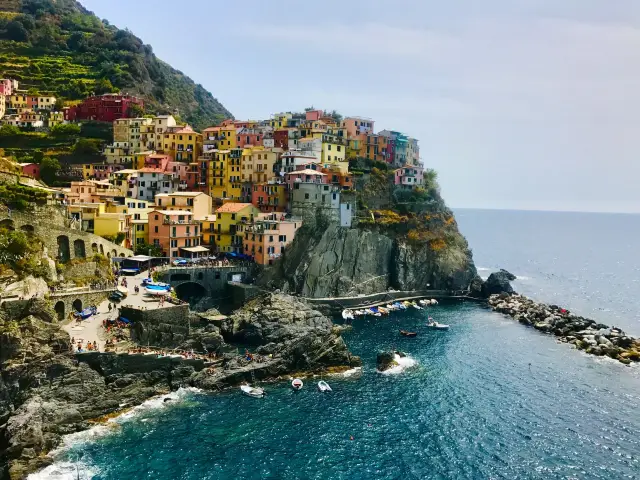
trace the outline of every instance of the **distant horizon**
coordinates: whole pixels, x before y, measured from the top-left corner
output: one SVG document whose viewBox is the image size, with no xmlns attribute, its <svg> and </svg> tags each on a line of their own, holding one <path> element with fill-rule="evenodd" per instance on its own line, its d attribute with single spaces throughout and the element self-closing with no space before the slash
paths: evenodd
<svg viewBox="0 0 640 480">
<path fill-rule="evenodd" d="M 453 210 L 470 210 L 493 211 L 518 212 L 543 213 L 580 213 L 591 214 L 614 215 L 640 215 L 640 212 L 606 211 L 569 210 L 536 209 L 532 208 L 516 208 L 484 207 L 463 207 L 446 205 Z"/>
</svg>

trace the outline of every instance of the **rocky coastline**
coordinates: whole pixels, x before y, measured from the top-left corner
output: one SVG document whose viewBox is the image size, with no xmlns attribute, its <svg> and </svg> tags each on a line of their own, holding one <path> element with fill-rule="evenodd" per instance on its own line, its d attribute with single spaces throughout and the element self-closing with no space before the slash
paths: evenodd
<svg viewBox="0 0 640 480">
<path fill-rule="evenodd" d="M 165 340 L 177 339 L 181 347 L 198 349 L 206 345 L 208 353 L 216 353 L 215 360 L 173 358 L 151 354 L 105 353 L 95 352 L 75 355 L 70 352 L 70 338 L 55 320 L 56 316 L 47 301 L 40 299 L 31 300 L 17 315 L 0 310 L 0 478 L 24 479 L 28 474 L 48 466 L 53 460 L 47 453 L 59 445 L 64 435 L 88 429 L 97 419 L 115 415 L 152 397 L 185 387 L 195 387 L 210 391 L 217 391 L 248 381 L 275 379 L 295 372 L 320 373 L 352 369 L 361 365 L 360 359 L 350 353 L 337 328 L 328 317 L 293 297 L 281 294 L 268 294 L 251 301 L 220 324 L 209 323 L 186 336 L 165 334 Z M 241 353 L 246 345 L 253 350 L 253 360 L 248 361 Z"/>
<path fill-rule="evenodd" d="M 560 342 L 569 344 L 580 350 L 592 355 L 609 357 L 627 365 L 633 362 L 640 362 L 640 339 L 632 337 L 621 330 L 572 313 L 567 309 L 554 305 L 549 305 L 537 302 L 527 297 L 511 291 L 490 295 L 488 303 L 492 310 L 502 313 L 525 325 L 532 327 L 536 330 L 556 336 Z"/>
</svg>

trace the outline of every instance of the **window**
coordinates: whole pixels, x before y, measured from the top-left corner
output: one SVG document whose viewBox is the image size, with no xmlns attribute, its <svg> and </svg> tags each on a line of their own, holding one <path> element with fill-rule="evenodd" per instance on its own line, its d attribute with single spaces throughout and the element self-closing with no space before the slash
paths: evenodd
<svg viewBox="0 0 640 480">
<path fill-rule="evenodd" d="M 340 152 L 341 150 L 341 146 L 338 145 L 337 147 L 337 151 Z"/>
<path fill-rule="evenodd" d="M 176 251 L 175 250 L 172 254 L 173 257 L 177 257 L 178 256 L 178 252 Z"/>
<path fill-rule="evenodd" d="M 175 237 L 176 235 L 176 227 L 172 227 L 172 236 Z"/>
<path fill-rule="evenodd" d="M 309 194 L 307 193 L 305 193 L 305 199 L 309 199 Z"/>
<path fill-rule="evenodd" d="M 269 241 L 272 242 L 273 242 L 273 237 L 271 234 L 269 237 Z"/>
<path fill-rule="evenodd" d="M 171 240 L 171 243 L 170 244 L 172 248 L 176 248 L 177 246 L 177 240 Z"/>
<path fill-rule="evenodd" d="M 282 242 L 286 242 L 286 235 L 280 235 L 279 237 L 279 241 Z"/>
<path fill-rule="evenodd" d="M 236 214 L 231 214 L 231 219 L 234 220 L 236 219 Z"/>
<path fill-rule="evenodd" d="M 137 238 L 136 240 L 136 244 L 142 244 L 143 242 L 143 238 Z"/>
<path fill-rule="evenodd" d="M 155 215 L 155 219 L 156 221 L 159 220 L 159 216 L 157 215 Z"/>
<path fill-rule="evenodd" d="M 220 272 L 215 272 L 215 279 L 220 279 L 221 275 Z"/>
<path fill-rule="evenodd" d="M 154 239 L 154 246 L 159 247 L 157 246 L 161 246 L 160 245 L 159 239 Z"/>
</svg>

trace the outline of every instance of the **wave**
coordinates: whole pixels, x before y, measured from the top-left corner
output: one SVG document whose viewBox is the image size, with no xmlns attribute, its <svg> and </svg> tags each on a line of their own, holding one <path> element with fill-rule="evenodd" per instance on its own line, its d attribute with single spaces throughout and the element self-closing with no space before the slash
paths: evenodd
<svg viewBox="0 0 640 480">
<path fill-rule="evenodd" d="M 399 374 L 408 368 L 414 367 L 417 363 L 417 361 L 408 356 L 401 357 L 401 356 L 395 353 L 394 359 L 398 365 L 395 366 L 388 369 L 383 372 L 377 371 L 384 375 L 390 375 Z"/>
<path fill-rule="evenodd" d="M 479 271 L 489 271 L 493 270 L 491 268 L 483 267 L 476 267 L 476 270 Z"/>
<path fill-rule="evenodd" d="M 79 480 L 89 480 L 99 473 L 94 466 L 84 464 L 80 462 L 74 463 L 63 457 L 73 449 L 88 443 L 92 443 L 106 436 L 117 433 L 119 425 L 145 413 L 163 408 L 185 400 L 191 396 L 202 392 L 202 390 L 191 387 L 186 387 L 170 393 L 152 398 L 118 416 L 109 419 L 103 424 L 97 425 L 86 430 L 70 434 L 64 436 L 61 445 L 48 454 L 56 460 L 53 464 L 38 472 L 29 475 L 26 480 Z"/>
</svg>

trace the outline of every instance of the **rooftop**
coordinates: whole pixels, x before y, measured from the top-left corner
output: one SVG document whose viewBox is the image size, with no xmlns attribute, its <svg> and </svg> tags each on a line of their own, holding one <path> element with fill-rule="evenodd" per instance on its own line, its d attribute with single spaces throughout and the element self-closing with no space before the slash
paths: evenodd
<svg viewBox="0 0 640 480">
<path fill-rule="evenodd" d="M 302 174 L 307 175 L 317 175 L 326 176 L 326 174 L 310 169 L 306 169 L 304 170 L 300 170 L 286 173 L 286 175 Z"/>
<path fill-rule="evenodd" d="M 172 192 L 174 193 L 169 193 L 159 194 L 155 196 L 156 198 L 161 197 L 181 196 L 184 197 L 195 197 L 201 195 L 206 195 L 202 192 Z"/>
<path fill-rule="evenodd" d="M 181 210 L 153 210 L 151 213 L 155 212 L 160 213 L 164 215 L 169 215 L 171 216 L 176 215 L 192 215 L 192 212 Z"/>
<path fill-rule="evenodd" d="M 250 203 L 227 203 L 222 206 L 216 210 L 216 213 L 236 213 L 248 207 L 253 205 Z"/>
</svg>

